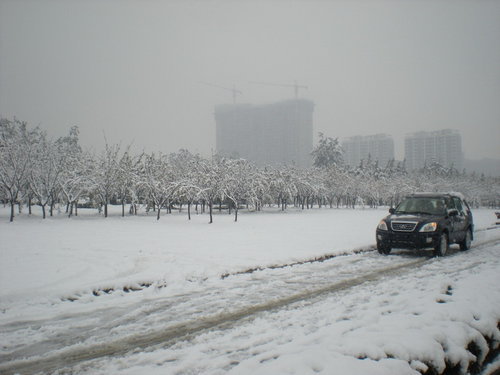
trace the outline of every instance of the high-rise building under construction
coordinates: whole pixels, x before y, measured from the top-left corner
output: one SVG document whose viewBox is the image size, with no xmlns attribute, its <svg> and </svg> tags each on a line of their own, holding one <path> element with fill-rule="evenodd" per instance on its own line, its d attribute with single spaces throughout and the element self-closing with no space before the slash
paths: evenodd
<svg viewBox="0 0 500 375">
<path fill-rule="evenodd" d="M 279 165 L 283 164 L 294 165 L 298 167 L 309 167 L 311 163 L 311 153 L 313 146 L 313 102 L 303 99 L 293 99 L 265 105 L 238 104 L 220 105 L 215 107 L 216 133 L 216 145 L 217 153 L 230 157 L 243 158 L 254 162 L 258 165 Z"/>
</svg>

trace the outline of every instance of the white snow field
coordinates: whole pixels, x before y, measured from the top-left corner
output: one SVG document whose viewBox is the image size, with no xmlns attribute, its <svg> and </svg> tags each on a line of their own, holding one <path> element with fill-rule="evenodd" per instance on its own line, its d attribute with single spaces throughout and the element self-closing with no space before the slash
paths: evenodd
<svg viewBox="0 0 500 375">
<path fill-rule="evenodd" d="M 121 217 L 117 206 L 106 220 L 94 210 L 80 210 L 78 217 L 67 218 L 63 213 L 43 221 L 36 209 L 32 217 L 24 213 L 8 223 L 8 208 L 0 208 L 0 374 L 7 374 L 302 374 L 476 374 L 491 375 L 500 373 L 499 349 L 500 335 L 500 226 L 495 225 L 494 209 L 473 209 L 476 231 L 472 249 L 463 253 L 454 245 L 446 257 L 434 259 L 428 251 L 395 251 L 387 257 L 374 252 L 374 230 L 388 209 L 323 209 L 281 211 L 267 207 L 263 212 L 241 212 L 237 224 L 228 213 L 217 214 L 209 225 L 207 215 L 193 215 L 189 222 L 185 213 L 164 214 L 158 222 L 154 214 Z"/>
</svg>

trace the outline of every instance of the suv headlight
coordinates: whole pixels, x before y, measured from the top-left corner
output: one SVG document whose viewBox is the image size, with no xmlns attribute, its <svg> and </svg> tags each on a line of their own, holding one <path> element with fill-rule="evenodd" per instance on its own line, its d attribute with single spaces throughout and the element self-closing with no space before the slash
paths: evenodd
<svg viewBox="0 0 500 375">
<path fill-rule="evenodd" d="M 422 226 L 422 227 L 420 230 L 420 232 L 433 232 L 437 230 L 437 223 L 435 222 L 431 222 Z"/>
<path fill-rule="evenodd" d="M 382 219 L 378 225 L 377 229 L 386 231 L 388 230 L 387 223 L 383 220 Z"/>
</svg>

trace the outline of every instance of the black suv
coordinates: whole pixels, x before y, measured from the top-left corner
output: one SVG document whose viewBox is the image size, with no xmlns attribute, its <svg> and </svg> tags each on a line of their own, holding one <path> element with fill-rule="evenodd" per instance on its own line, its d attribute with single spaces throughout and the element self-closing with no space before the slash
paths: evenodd
<svg viewBox="0 0 500 375">
<path fill-rule="evenodd" d="M 461 250 L 469 250 L 473 237 L 473 220 L 470 208 L 462 195 L 458 193 L 417 193 L 406 197 L 396 207 L 389 210 L 390 214 L 381 220 L 376 230 L 377 249 L 382 254 L 389 254 L 392 248 L 418 249 L 433 248 L 435 256 L 444 256 L 448 250 L 449 244 L 458 243 Z"/>
</svg>

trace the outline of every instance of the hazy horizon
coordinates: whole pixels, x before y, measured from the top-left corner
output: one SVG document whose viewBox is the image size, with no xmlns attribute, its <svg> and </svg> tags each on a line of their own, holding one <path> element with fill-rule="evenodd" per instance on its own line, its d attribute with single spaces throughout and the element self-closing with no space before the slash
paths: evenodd
<svg viewBox="0 0 500 375">
<path fill-rule="evenodd" d="M 55 137 L 66 134 L 72 125 L 79 126 L 82 146 L 100 149 L 104 143 L 104 133 L 110 143 L 132 144 L 150 151 L 174 152 L 183 147 L 207 156 L 215 149 L 215 105 L 233 102 L 232 92 L 218 87 L 235 88 L 243 93 L 236 98 L 239 103 L 263 104 L 294 98 L 294 82 L 308 87 L 299 90 L 299 97 L 314 101 L 314 142 L 318 132 L 337 138 L 384 133 L 394 136 L 396 158 L 403 159 L 405 134 L 423 130 L 457 129 L 462 134 L 464 155 L 467 159 L 500 158 L 500 1 L 376 1 L 226 1 L 97 1 L 58 0 L 20 1 L 0 0 L 0 116 L 26 121 L 32 126 L 39 125 Z M 292 86 L 285 87 L 256 84 L 251 82 L 265 82 Z"/>
</svg>

